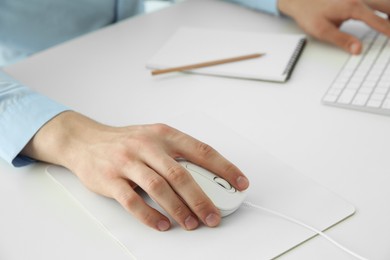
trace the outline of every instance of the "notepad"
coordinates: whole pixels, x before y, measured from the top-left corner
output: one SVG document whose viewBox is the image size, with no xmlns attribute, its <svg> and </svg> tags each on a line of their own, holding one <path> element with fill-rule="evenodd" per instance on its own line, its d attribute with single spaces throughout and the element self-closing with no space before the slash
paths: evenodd
<svg viewBox="0 0 390 260">
<path fill-rule="evenodd" d="M 312 231 L 274 215 L 248 207 L 242 206 L 234 213 L 223 219 L 221 225 L 216 228 L 209 228 L 202 226 L 194 231 L 185 231 L 175 224 L 171 230 L 166 232 L 159 232 L 146 226 L 134 218 L 115 201 L 98 195 L 85 188 L 74 175 L 64 168 L 49 166 L 48 173 L 71 194 L 104 228 L 111 235 L 136 259 L 144 260 L 165 259 L 179 260 L 184 259 L 192 260 L 205 259 L 272 259 L 299 245 L 315 235 Z M 355 209 L 351 204 L 276 158 L 216 120 L 203 114 L 195 112 L 161 122 L 167 123 L 211 145 L 237 165 L 248 177 L 251 183 L 250 187 L 247 193 L 247 200 L 259 205 L 279 212 L 301 221 L 320 230 L 324 230 L 335 225 L 354 213 Z M 144 197 L 147 202 L 163 212 L 165 212 L 145 195 Z"/>
<path fill-rule="evenodd" d="M 219 30 L 200 28 L 183 27 L 176 32 L 146 64 L 147 69 L 161 69 L 199 63 L 212 60 L 217 60 L 246 55 L 253 53 L 266 53 L 260 58 L 196 69 L 187 72 L 202 74 L 267 81 L 283 82 L 287 81 L 290 77 L 301 53 L 305 45 L 306 39 L 304 35 L 300 34 L 271 34 L 237 31 Z"/>
</svg>

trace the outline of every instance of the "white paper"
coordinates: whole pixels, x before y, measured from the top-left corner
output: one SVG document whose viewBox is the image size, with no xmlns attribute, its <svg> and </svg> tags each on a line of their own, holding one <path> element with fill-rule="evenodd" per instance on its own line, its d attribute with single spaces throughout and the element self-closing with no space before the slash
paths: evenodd
<svg viewBox="0 0 390 260">
<path fill-rule="evenodd" d="M 190 71 L 195 73 L 252 79 L 275 81 L 285 81 L 288 75 L 284 73 L 299 43 L 306 36 L 299 34 L 267 34 L 248 32 L 205 29 L 203 28 L 193 28 L 183 27 L 178 30 L 146 64 L 147 68 L 154 69 L 160 69 L 180 66 L 200 63 L 209 61 L 229 58 L 256 53 L 264 53 L 265 55 L 259 58 L 224 64 L 197 69 Z"/>
</svg>

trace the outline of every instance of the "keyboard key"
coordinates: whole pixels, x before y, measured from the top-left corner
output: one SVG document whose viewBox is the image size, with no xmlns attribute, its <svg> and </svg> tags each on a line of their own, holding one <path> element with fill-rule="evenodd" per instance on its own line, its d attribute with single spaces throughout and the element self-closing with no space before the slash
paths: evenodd
<svg viewBox="0 0 390 260">
<path fill-rule="evenodd" d="M 369 95 L 367 94 L 357 94 L 355 97 L 353 102 L 351 103 L 354 105 L 361 106 L 365 105 L 369 97 Z"/>
<path fill-rule="evenodd" d="M 371 99 L 367 104 L 368 107 L 372 107 L 376 108 L 381 107 L 379 106 L 383 103 L 381 101 L 377 100 L 373 100 Z"/>
<path fill-rule="evenodd" d="M 376 86 L 377 82 L 378 81 L 367 80 L 362 84 L 362 88 L 372 89 Z"/>
<path fill-rule="evenodd" d="M 370 98 L 371 100 L 380 101 L 384 100 L 385 98 L 385 94 L 379 94 L 375 92 L 374 92 Z"/>
<path fill-rule="evenodd" d="M 328 94 L 332 95 L 339 96 L 342 91 L 342 89 L 339 89 L 336 88 L 329 90 Z"/>
<path fill-rule="evenodd" d="M 384 97 L 387 92 L 388 92 L 388 88 L 377 87 L 374 92 L 374 94 L 382 94 Z"/>
<path fill-rule="evenodd" d="M 382 106 L 382 107 L 386 109 L 390 109 L 390 100 L 388 99 L 386 99 Z"/>
<path fill-rule="evenodd" d="M 338 100 L 338 102 L 343 104 L 347 104 L 351 103 L 351 102 L 353 98 L 356 93 L 356 91 L 355 90 L 345 89 Z"/>
<path fill-rule="evenodd" d="M 331 103 L 337 102 L 336 101 L 338 97 L 337 95 L 326 95 L 323 99 L 323 101 Z"/>
<path fill-rule="evenodd" d="M 358 93 L 365 94 L 371 94 L 371 93 L 373 89 L 372 87 L 364 87 L 360 88 Z"/>
</svg>

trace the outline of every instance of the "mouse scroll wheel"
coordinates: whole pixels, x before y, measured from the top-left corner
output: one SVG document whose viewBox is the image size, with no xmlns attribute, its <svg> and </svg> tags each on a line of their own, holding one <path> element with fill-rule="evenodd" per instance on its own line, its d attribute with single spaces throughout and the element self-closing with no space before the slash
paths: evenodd
<svg viewBox="0 0 390 260">
<path fill-rule="evenodd" d="M 230 183 L 223 179 L 219 177 L 214 177 L 214 181 L 220 185 L 221 186 L 228 190 L 232 189 L 232 187 Z"/>
</svg>

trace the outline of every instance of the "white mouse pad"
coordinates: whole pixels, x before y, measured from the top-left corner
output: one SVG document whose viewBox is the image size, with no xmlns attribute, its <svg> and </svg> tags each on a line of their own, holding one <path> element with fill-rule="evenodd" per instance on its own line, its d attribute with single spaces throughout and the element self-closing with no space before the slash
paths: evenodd
<svg viewBox="0 0 390 260">
<path fill-rule="evenodd" d="M 202 226 L 195 231 L 184 231 L 176 224 L 169 232 L 159 232 L 145 226 L 135 219 L 128 213 L 115 201 L 92 193 L 82 186 L 76 177 L 65 169 L 60 167 L 50 166 L 47 172 L 70 193 L 108 232 L 137 259 L 143 260 L 166 259 L 271 259 L 276 257 L 314 236 L 313 232 L 277 216 L 246 206 L 242 206 L 233 214 L 223 219 L 222 224 L 216 228 L 209 228 Z M 343 199 L 286 165 L 243 137 L 228 129 L 216 121 L 203 115 L 196 113 L 165 122 L 211 145 L 237 165 L 250 178 L 251 186 L 248 192 L 247 201 L 266 207 L 297 219 L 320 230 L 324 230 L 336 224 L 354 213 L 354 207 Z"/>
</svg>

